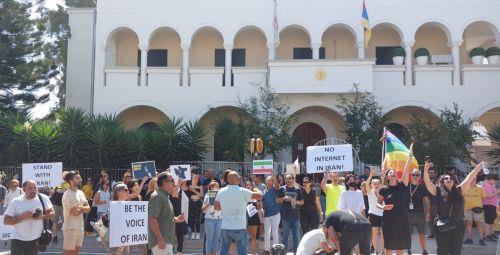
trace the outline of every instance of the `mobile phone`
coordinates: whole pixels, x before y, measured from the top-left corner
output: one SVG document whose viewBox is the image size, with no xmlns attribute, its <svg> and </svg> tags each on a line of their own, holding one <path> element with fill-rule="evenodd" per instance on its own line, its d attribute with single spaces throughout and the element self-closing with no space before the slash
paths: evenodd
<svg viewBox="0 0 500 255">
<path fill-rule="evenodd" d="M 425 161 L 428 162 L 432 162 L 432 160 L 431 156 L 425 156 Z"/>
</svg>

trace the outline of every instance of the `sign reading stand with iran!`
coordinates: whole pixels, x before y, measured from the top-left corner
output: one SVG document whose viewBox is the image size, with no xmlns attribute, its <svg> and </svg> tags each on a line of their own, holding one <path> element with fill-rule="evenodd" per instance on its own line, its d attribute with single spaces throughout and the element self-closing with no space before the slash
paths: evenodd
<svg viewBox="0 0 500 255">
<path fill-rule="evenodd" d="M 254 160 L 253 163 L 253 174 L 264 174 L 271 175 L 273 172 L 273 160 Z"/>
<path fill-rule="evenodd" d="M 62 174 L 63 166 L 61 161 L 56 163 L 22 163 L 22 176 L 23 182 L 28 180 L 32 180 L 36 182 L 37 187 L 52 187 L 60 185 L 62 181 Z"/>
<path fill-rule="evenodd" d="M 128 246 L 148 243 L 148 201 L 110 201 L 110 212 L 109 243 L 110 247 Z"/>
<path fill-rule="evenodd" d="M 311 146 L 307 146 L 307 173 L 322 173 L 330 171 L 338 172 L 342 172 L 353 171 L 353 153 L 351 144 L 344 144 L 342 145 Z"/>
</svg>

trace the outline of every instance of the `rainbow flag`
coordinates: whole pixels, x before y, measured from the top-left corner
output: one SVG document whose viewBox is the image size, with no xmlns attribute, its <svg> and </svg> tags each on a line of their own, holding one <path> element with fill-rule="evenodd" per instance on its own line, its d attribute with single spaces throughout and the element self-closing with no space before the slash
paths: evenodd
<svg viewBox="0 0 500 255">
<path fill-rule="evenodd" d="M 363 26 L 365 34 L 365 47 L 367 47 L 369 42 L 371 38 L 371 26 L 370 26 L 368 14 L 365 2 L 365 0 L 363 0 L 363 7 L 361 21 L 361 25 Z"/>
<path fill-rule="evenodd" d="M 385 130 L 385 146 L 384 169 L 393 169 L 397 171 L 399 177 L 401 177 L 403 171 L 407 160 L 408 160 L 408 155 L 410 151 L 396 136 L 389 131 Z M 410 172 L 414 169 L 418 169 L 418 162 L 414 157 L 410 166 Z"/>
</svg>

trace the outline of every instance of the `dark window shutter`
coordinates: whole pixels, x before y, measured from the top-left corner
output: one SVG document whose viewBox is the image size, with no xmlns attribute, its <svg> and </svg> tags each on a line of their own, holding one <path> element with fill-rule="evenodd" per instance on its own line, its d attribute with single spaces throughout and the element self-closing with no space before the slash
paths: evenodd
<svg viewBox="0 0 500 255">
<path fill-rule="evenodd" d="M 312 49 L 310 48 L 293 48 L 293 59 L 312 59 Z"/>
<path fill-rule="evenodd" d="M 215 67 L 224 67 L 225 65 L 225 49 L 215 49 Z"/>
<path fill-rule="evenodd" d="M 150 49 L 148 52 L 148 61 L 147 65 L 153 67 L 167 67 L 168 59 L 168 50 L 166 49 Z"/>
<path fill-rule="evenodd" d="M 233 49 L 232 52 L 232 66 L 235 67 L 242 67 L 246 66 L 246 50 L 244 49 Z"/>
<path fill-rule="evenodd" d="M 393 63 L 392 56 L 391 58 L 391 53 L 393 49 L 398 47 L 400 46 L 384 46 L 382 47 L 376 47 L 376 65 L 392 65 Z"/>
<path fill-rule="evenodd" d="M 140 67 L 141 65 L 141 51 L 139 48 L 137 51 L 137 66 Z"/>
<path fill-rule="evenodd" d="M 323 47 L 322 46 L 319 50 L 319 59 L 325 59 L 325 48 Z"/>
</svg>

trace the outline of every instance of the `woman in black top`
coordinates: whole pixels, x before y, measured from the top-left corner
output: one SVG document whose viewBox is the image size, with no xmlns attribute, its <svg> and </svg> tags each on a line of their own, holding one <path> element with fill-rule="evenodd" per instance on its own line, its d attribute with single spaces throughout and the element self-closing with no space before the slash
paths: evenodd
<svg viewBox="0 0 500 255">
<path fill-rule="evenodd" d="M 411 248 L 409 228 L 408 209 L 409 211 L 409 199 L 407 189 L 409 181 L 409 167 L 413 157 L 412 151 L 410 152 L 404 169 L 402 175 L 402 180 L 399 182 L 396 170 L 389 170 L 387 173 L 388 186 L 384 187 L 379 191 L 377 207 L 384 210 L 382 228 L 384 235 L 384 247 L 387 251 L 387 254 L 393 254 L 393 250 L 398 254 L 403 254 L 403 251 Z"/>
<path fill-rule="evenodd" d="M 182 192 L 188 189 L 184 181 L 178 181 L 174 186 L 169 197 L 171 203 L 173 208 L 174 215 L 182 215 Z M 175 250 L 177 255 L 181 255 L 183 251 L 184 236 L 187 232 L 187 225 L 185 221 L 181 222 L 175 222 L 175 231 L 177 240 L 177 244 L 174 250 Z"/>
<path fill-rule="evenodd" d="M 187 195 L 189 199 L 189 215 L 188 222 L 190 227 L 191 233 L 191 240 L 200 240 L 200 232 L 202 200 L 203 200 L 203 188 L 200 183 L 198 175 L 194 174 L 191 181 L 187 181 L 189 188 Z"/>
<path fill-rule="evenodd" d="M 451 225 L 455 227 L 446 231 L 441 231 L 437 227 L 435 234 L 437 246 L 437 255 L 454 254 L 460 254 L 462 247 L 463 238 L 465 231 L 465 225 L 463 221 L 464 215 L 464 201 L 462 195 L 465 192 L 473 185 L 473 177 L 477 175 L 482 169 L 482 164 L 478 164 L 474 170 L 470 172 L 463 182 L 458 185 L 454 177 L 447 174 L 441 176 L 437 185 L 431 182 L 427 171 L 432 167 L 432 163 L 428 161 L 425 163 L 424 172 L 424 182 L 429 193 L 436 197 L 437 209 L 437 215 L 435 221 L 435 227 L 438 220 L 442 220 L 451 219 Z"/>
<path fill-rule="evenodd" d="M 300 222 L 303 234 L 305 234 L 311 230 L 318 228 L 319 224 L 322 220 L 322 212 L 319 197 L 314 189 L 311 188 L 311 179 L 307 176 L 303 178 L 302 192 L 304 197 L 304 203 L 301 208 L 300 213 Z"/>
</svg>

